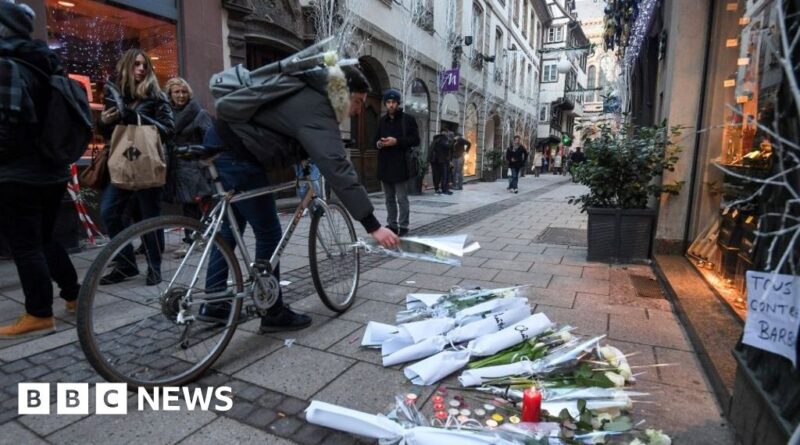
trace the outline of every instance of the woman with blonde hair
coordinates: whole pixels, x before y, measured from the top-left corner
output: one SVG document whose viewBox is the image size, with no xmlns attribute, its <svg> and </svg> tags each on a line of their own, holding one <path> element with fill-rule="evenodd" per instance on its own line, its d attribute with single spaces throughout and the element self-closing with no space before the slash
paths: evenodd
<svg viewBox="0 0 800 445">
<path fill-rule="evenodd" d="M 206 133 L 213 123 L 211 117 L 193 97 L 193 92 L 187 81 L 179 76 L 167 81 L 164 88 L 174 115 L 175 125 L 173 142 L 169 148 L 190 145 L 198 145 L 202 143 Z M 204 170 L 196 160 L 188 160 L 180 159 L 170 156 L 169 169 L 165 193 L 165 200 L 181 205 L 184 216 L 200 219 L 202 216 L 201 201 L 212 194 L 212 188 Z M 192 243 L 187 234 L 186 243 Z"/>
<path fill-rule="evenodd" d="M 172 110 L 166 97 L 160 90 L 150 57 L 142 49 L 130 49 L 123 54 L 116 67 L 116 84 L 109 81 L 105 86 L 105 106 L 98 123 L 98 131 L 109 141 L 116 125 L 136 125 L 140 122 L 144 125 L 153 125 L 157 128 L 163 143 L 167 144 L 171 142 L 174 130 L 174 122 Z M 110 183 L 104 190 L 100 205 L 101 216 L 111 237 L 115 236 L 125 228 L 122 216 L 129 202 L 134 199 L 142 218 L 156 217 L 160 214 L 161 187 L 156 187 L 134 191 L 124 190 Z M 115 268 L 100 280 L 100 284 L 105 285 L 118 283 L 139 274 L 133 247 L 128 245 L 117 255 Z M 161 253 L 156 237 L 150 236 L 143 239 L 148 267 L 146 278 L 146 285 L 157 285 L 161 280 Z"/>
</svg>

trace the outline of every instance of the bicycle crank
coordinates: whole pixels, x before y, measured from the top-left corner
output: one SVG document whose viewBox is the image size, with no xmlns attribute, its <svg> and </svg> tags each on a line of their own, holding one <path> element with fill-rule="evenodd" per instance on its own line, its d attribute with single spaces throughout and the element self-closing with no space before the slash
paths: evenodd
<svg viewBox="0 0 800 445">
<path fill-rule="evenodd" d="M 257 281 L 254 285 L 253 293 L 252 296 L 254 304 L 259 311 L 265 311 L 274 305 L 278 298 L 280 291 L 280 286 L 279 282 L 275 276 L 270 274 L 266 276 L 260 276 L 256 277 Z"/>
</svg>

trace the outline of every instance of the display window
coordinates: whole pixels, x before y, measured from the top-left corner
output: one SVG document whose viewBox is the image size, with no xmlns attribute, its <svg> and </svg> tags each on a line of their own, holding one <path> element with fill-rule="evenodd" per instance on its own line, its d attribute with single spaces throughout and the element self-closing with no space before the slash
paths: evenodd
<svg viewBox="0 0 800 445">
<path fill-rule="evenodd" d="M 476 107 L 474 104 L 470 104 L 467 108 L 467 112 L 465 121 L 465 125 L 463 137 L 470 141 L 471 145 L 470 151 L 466 152 L 463 170 L 463 176 L 476 176 L 478 154 L 481 149 L 478 144 L 478 112 Z"/>
<path fill-rule="evenodd" d="M 770 11 L 763 2 L 741 0 L 718 3 L 710 45 L 711 68 L 706 81 L 706 95 L 703 126 L 701 130 L 698 192 L 693 221 L 696 236 L 686 254 L 707 281 L 741 318 L 746 318 L 745 273 L 752 268 L 761 247 L 756 235 L 763 219 L 759 213 L 758 190 L 760 185 L 752 179 L 768 177 L 772 169 L 772 141 L 768 131 L 762 131 L 772 125 L 773 113 L 780 73 L 775 74 Z"/>
<path fill-rule="evenodd" d="M 103 108 L 103 94 L 105 82 L 114 78 L 117 61 L 126 50 L 133 48 L 142 48 L 152 59 L 157 77 L 161 86 L 170 78 L 177 76 L 179 71 L 177 36 L 177 25 L 172 21 L 97 1 L 86 0 L 71 2 L 46 0 L 48 45 L 57 53 L 70 76 L 86 86 L 95 122 Z M 93 150 L 101 149 L 104 141 L 97 133 L 83 158 L 89 159 Z"/>
</svg>

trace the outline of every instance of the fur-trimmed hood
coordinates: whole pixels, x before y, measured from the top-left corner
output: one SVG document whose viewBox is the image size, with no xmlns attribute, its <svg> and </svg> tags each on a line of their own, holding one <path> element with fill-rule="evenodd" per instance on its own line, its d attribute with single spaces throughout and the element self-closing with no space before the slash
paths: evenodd
<svg viewBox="0 0 800 445">
<path fill-rule="evenodd" d="M 327 95 L 335 112 L 337 120 L 340 124 L 348 116 L 350 103 L 350 93 L 347 85 L 347 81 L 343 71 L 339 66 L 328 67 Z"/>
</svg>

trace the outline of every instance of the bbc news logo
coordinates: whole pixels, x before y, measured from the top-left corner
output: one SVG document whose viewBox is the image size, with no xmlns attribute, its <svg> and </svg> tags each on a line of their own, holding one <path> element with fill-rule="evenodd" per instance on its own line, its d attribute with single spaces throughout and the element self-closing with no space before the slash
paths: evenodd
<svg viewBox="0 0 800 445">
<path fill-rule="evenodd" d="M 162 387 L 150 390 L 139 387 L 136 396 L 136 407 L 138 411 L 150 410 L 155 411 L 193 411 L 198 410 L 207 411 L 212 408 L 217 411 L 229 411 L 233 404 L 231 387 L 223 386 L 214 388 Z M 89 383 L 57 383 L 55 395 L 56 415 L 88 415 L 91 403 Z M 51 414 L 51 383 L 18 383 L 18 415 L 44 415 Z M 128 386 L 123 383 L 96 383 L 95 388 L 94 405 L 95 413 L 101 415 L 125 415 L 128 411 Z"/>
</svg>

